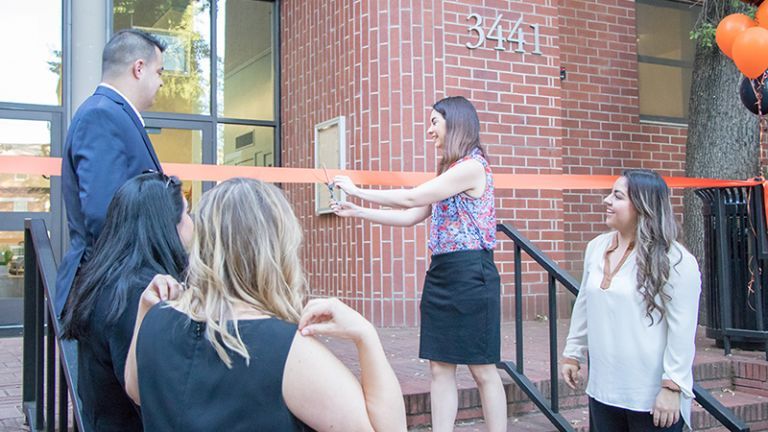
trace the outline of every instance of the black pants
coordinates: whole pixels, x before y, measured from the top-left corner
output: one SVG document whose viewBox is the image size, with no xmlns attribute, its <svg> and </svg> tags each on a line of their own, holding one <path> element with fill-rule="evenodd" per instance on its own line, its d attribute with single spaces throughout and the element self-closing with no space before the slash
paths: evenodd
<svg viewBox="0 0 768 432">
<path fill-rule="evenodd" d="M 610 406 L 602 403 L 592 398 L 589 398 L 590 424 L 590 432 L 680 432 L 683 430 L 684 422 L 682 418 L 675 424 L 667 428 L 653 426 L 653 417 L 650 413 L 633 411 L 627 409 Z"/>
</svg>

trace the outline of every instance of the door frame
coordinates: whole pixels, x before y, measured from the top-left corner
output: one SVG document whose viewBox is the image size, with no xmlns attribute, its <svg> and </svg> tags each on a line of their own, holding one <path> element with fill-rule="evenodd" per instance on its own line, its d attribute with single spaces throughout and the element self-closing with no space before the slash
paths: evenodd
<svg viewBox="0 0 768 432">
<path fill-rule="evenodd" d="M 31 218 L 44 220 L 50 234 L 51 244 L 55 257 L 60 258 L 63 251 L 66 221 L 61 190 L 61 178 L 60 174 L 49 176 L 50 186 L 49 193 L 50 207 L 48 212 L 10 212 L 0 211 L 0 231 L 23 232 L 25 219 Z M 0 108 L 0 120 L 47 121 L 50 125 L 50 157 L 61 157 L 63 145 L 63 128 L 62 113 L 60 109 L 47 110 L 43 109 L 32 109 L 25 107 L 25 109 L 18 109 Z M 22 322 L 0 326 L 0 337 L 17 336 L 21 334 L 22 328 Z"/>
<path fill-rule="evenodd" d="M 61 191 L 61 175 L 50 176 L 50 212 L 0 212 L 0 231 L 24 231 L 24 219 L 31 218 L 43 219 L 50 232 L 51 241 L 54 251 L 61 251 L 63 227 L 66 223 L 64 215 L 64 209 Z M 63 134 L 62 113 L 53 111 L 44 111 L 0 109 L 0 119 L 38 121 L 47 121 L 51 124 L 50 133 L 51 157 L 61 157 L 63 144 Z"/>
<path fill-rule="evenodd" d="M 186 120 L 145 117 L 145 125 L 151 142 L 153 129 L 159 129 L 168 128 L 172 129 L 199 130 L 202 132 L 202 155 L 201 159 L 203 164 L 215 165 L 217 156 L 216 151 L 217 151 L 214 139 L 215 134 L 213 128 L 213 123 L 209 121 Z M 216 183 L 209 181 L 202 181 L 202 193 L 213 187 Z M 164 161 L 160 160 L 161 166 Z"/>
</svg>

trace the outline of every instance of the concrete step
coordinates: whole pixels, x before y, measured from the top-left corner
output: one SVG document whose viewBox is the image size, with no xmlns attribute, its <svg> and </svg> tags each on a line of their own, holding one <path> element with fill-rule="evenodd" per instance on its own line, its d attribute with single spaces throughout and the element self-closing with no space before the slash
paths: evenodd
<svg viewBox="0 0 768 432">
<path fill-rule="evenodd" d="M 733 410 L 735 414 L 746 422 L 750 427 L 751 432 L 762 431 L 768 430 L 768 397 L 762 395 L 758 395 L 741 389 L 734 389 L 725 388 L 718 391 L 710 391 L 725 406 Z M 694 402 L 693 410 L 692 414 L 695 431 L 726 431 L 716 420 L 700 406 Z"/>
<path fill-rule="evenodd" d="M 507 430 L 511 431 L 532 432 L 539 432 L 558 431 L 545 416 L 539 412 L 532 412 L 520 416 L 508 418 Z M 573 427 L 576 432 L 588 432 L 589 428 L 589 415 L 587 407 L 580 407 L 561 411 L 561 413 L 569 422 Z M 456 432 L 485 432 L 486 430 L 483 420 L 477 420 L 473 422 L 468 422 L 458 425 L 455 429 Z"/>
<path fill-rule="evenodd" d="M 703 363 L 695 364 L 694 369 L 694 379 L 706 389 L 719 391 L 732 388 L 732 369 L 730 360 L 724 358 Z M 409 428 L 421 428 L 430 426 L 430 403 L 429 392 L 422 391 L 404 395 Z M 456 421 L 472 423 L 482 418 L 482 412 L 479 393 L 473 382 L 467 384 L 465 380 L 465 386 L 459 389 L 459 408 Z M 499 370 L 505 385 L 508 404 L 508 415 L 514 418 L 539 411 L 529 399 L 512 381 L 504 371 Z M 558 381 L 558 389 L 560 409 L 566 411 L 586 408 L 588 400 L 583 390 L 573 391 L 562 382 Z M 535 385 L 545 397 L 549 396 L 551 383 L 548 378 L 533 379 Z"/>
<path fill-rule="evenodd" d="M 768 431 L 768 398 L 741 391 L 726 390 L 712 392 L 724 405 L 732 409 L 749 424 L 751 432 Z M 511 431 L 553 432 L 557 430 L 541 412 L 531 412 L 522 415 L 509 418 L 507 429 Z M 724 432 L 728 430 L 694 402 L 692 417 L 695 431 L 718 432 Z M 560 411 L 562 415 L 570 422 L 576 432 L 589 432 L 589 415 L 587 407 L 578 407 Z M 471 421 L 457 422 L 455 432 L 486 432 L 485 423 L 479 419 Z M 427 427 L 410 429 L 413 431 L 424 432 L 431 430 Z"/>
</svg>

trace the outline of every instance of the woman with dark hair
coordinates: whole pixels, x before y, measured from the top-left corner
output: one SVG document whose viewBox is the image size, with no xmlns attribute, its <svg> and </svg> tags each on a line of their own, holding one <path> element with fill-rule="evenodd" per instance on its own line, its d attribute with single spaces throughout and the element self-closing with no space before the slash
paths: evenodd
<svg viewBox="0 0 768 432">
<path fill-rule="evenodd" d="M 488 431 L 505 431 L 507 421 L 505 392 L 495 365 L 500 359 L 500 279 L 493 257 L 496 227 L 493 176 L 480 141 L 480 125 L 476 110 L 468 100 L 462 97 L 447 97 L 434 104 L 430 117 L 429 135 L 442 155 L 435 178 L 415 188 L 390 190 L 360 189 L 346 176 L 335 176 L 334 184 L 350 196 L 398 210 L 365 208 L 346 202 L 335 202 L 333 207 L 336 214 L 343 217 L 359 217 L 377 223 L 399 226 L 413 226 L 431 216 L 429 248 L 432 254 L 430 266 L 425 279 L 421 302 L 420 358 L 430 359 L 432 428 L 437 432 L 453 430 L 458 406 L 458 399 L 455 373 L 457 364 L 466 364 L 478 386 Z"/>
<path fill-rule="evenodd" d="M 141 431 L 142 424 L 139 412 L 124 392 L 124 366 L 133 332 L 138 304 L 142 292 L 156 273 L 167 274 L 182 278 L 187 262 L 186 246 L 192 239 L 192 222 L 187 212 L 187 203 L 182 194 L 181 183 L 178 179 L 159 173 L 147 173 L 129 180 L 117 191 L 109 206 L 104 228 L 97 241 L 91 258 L 81 270 L 66 303 L 62 321 L 64 339 L 78 339 L 78 392 L 83 404 L 84 422 L 90 425 L 89 430 L 104 431 Z"/>
<path fill-rule="evenodd" d="M 232 178 L 204 193 L 197 208 L 185 290 L 168 275 L 158 275 L 147 288 L 139 303 L 133 341 L 126 361 L 125 378 L 127 392 L 141 407 L 146 431 L 206 432 L 211 431 L 300 431 L 306 425 L 319 432 L 406 431 L 406 414 L 401 389 L 373 326 L 353 309 L 336 299 L 314 299 L 305 304 L 307 288 L 300 257 L 303 230 L 280 188 L 254 179 Z M 360 380 L 322 343 L 312 335 L 340 337 L 354 342 L 358 352 Z"/>
<path fill-rule="evenodd" d="M 685 424 L 690 425 L 693 377 L 692 369 L 701 280 L 696 259 L 677 241 L 678 231 L 669 197 L 669 190 L 663 179 L 652 170 L 626 170 L 603 201 L 606 205 L 606 223 L 613 231 L 599 236 L 590 242 L 586 249 L 582 283 L 573 311 L 561 369 L 566 384 L 575 389 L 578 385 L 580 365 L 589 358 L 589 377 L 586 391 L 589 396 L 591 427 L 596 432 L 612 431 L 681 431 Z"/>
</svg>

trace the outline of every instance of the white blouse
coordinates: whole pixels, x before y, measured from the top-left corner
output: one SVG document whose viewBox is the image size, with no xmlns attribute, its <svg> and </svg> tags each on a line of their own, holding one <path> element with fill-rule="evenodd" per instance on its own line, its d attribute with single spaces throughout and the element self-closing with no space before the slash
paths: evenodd
<svg viewBox="0 0 768 432">
<path fill-rule="evenodd" d="M 672 298 L 666 302 L 664 319 L 660 321 L 658 309 L 653 312 L 654 325 L 646 315 L 644 299 L 636 287 L 636 252 L 632 251 L 620 269 L 616 272 L 607 289 L 603 290 L 600 286 L 604 273 L 604 255 L 616 233 L 610 232 L 597 237 L 588 244 L 585 255 L 582 283 L 572 314 L 570 329 L 563 355 L 584 364 L 589 352 L 589 374 L 586 394 L 604 404 L 641 412 L 651 412 L 663 380 L 671 380 L 681 388 L 681 416 L 690 428 L 690 417 L 693 379 L 692 374 L 701 280 L 696 259 L 676 241 L 670 251 L 670 271 L 668 283 L 663 290 Z"/>
</svg>

